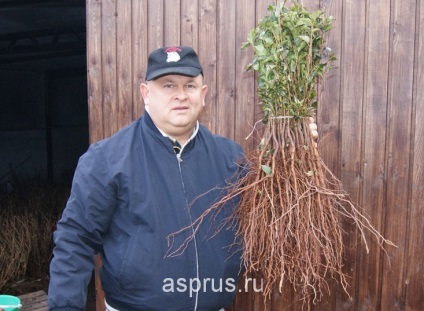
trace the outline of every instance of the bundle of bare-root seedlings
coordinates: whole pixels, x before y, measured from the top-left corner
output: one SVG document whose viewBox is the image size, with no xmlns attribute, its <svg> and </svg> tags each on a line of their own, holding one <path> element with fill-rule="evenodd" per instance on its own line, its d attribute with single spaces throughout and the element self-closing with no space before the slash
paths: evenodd
<svg viewBox="0 0 424 311">
<path fill-rule="evenodd" d="M 174 254 L 184 249 L 206 218 L 220 212 L 225 205 L 239 197 L 241 203 L 234 208 L 232 217 L 220 229 L 231 227 L 236 230 L 236 240 L 243 244 L 243 259 L 246 270 L 262 277 L 264 283 L 263 294 L 268 298 L 276 287 L 281 290 L 284 282 L 289 281 L 300 293 L 301 299 L 317 301 L 328 290 L 327 277 L 336 278 L 347 293 L 347 277 L 343 269 L 343 222 L 347 220 L 355 225 L 368 252 L 367 235 L 374 236 L 380 245 L 393 244 L 382 236 L 373 226 L 370 221 L 351 200 L 338 178 L 330 171 L 321 158 L 317 145 L 309 129 L 309 118 L 314 115 L 317 105 L 316 87 L 317 79 L 331 68 L 330 64 L 335 58 L 325 46 L 324 33 L 331 29 L 332 18 L 325 16 L 323 11 L 311 12 L 292 0 L 293 4 L 289 9 L 284 3 L 277 3 L 269 7 L 269 15 L 263 18 L 255 29 L 251 31 L 244 47 L 252 46 L 254 50 L 254 58 L 248 69 L 256 70 L 258 77 L 258 93 L 261 100 L 263 114 L 264 132 L 258 137 L 259 147 L 246 156 L 246 170 L 235 183 L 230 184 L 224 197 L 193 223 L 194 233 Z"/>
</svg>

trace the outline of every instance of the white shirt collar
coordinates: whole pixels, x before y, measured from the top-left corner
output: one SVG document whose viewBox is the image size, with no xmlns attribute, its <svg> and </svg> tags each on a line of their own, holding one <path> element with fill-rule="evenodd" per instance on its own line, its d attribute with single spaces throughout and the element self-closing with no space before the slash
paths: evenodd
<svg viewBox="0 0 424 311">
<path fill-rule="evenodd" d="M 190 137 L 185 143 L 184 145 L 185 145 L 189 142 L 197 135 L 199 128 L 199 121 L 196 121 L 195 127 L 193 129 L 192 135 Z M 164 137 L 168 137 L 171 141 L 176 142 L 177 140 L 163 131 L 158 127 L 155 125 L 159 131 Z"/>
</svg>

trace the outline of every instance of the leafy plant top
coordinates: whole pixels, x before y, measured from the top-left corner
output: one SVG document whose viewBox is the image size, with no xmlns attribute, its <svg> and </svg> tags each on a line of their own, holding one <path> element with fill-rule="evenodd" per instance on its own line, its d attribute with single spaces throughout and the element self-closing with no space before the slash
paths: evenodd
<svg viewBox="0 0 424 311">
<path fill-rule="evenodd" d="M 285 2 L 268 6 L 269 14 L 262 19 L 255 28 L 250 31 L 247 42 L 243 43 L 242 48 L 252 46 L 254 50 L 254 55 L 252 63 L 248 65 L 247 70 L 255 70 L 258 74 L 258 92 L 261 102 L 265 123 L 270 117 L 287 116 L 292 116 L 296 118 L 312 116 L 317 104 L 315 86 L 317 79 L 330 69 L 330 63 L 336 58 L 325 45 L 324 34 L 330 30 L 333 17 L 326 17 L 323 10 L 311 12 L 296 2 L 289 8 L 285 7 Z"/>
<path fill-rule="evenodd" d="M 221 229 L 237 231 L 233 247 L 240 247 L 243 262 L 247 275 L 254 274 L 263 280 L 263 296 L 268 299 L 276 288 L 281 292 L 287 281 L 295 288 L 299 299 L 304 302 L 304 306 L 310 307 L 310 302 L 317 302 L 330 288 L 327 282 L 329 277 L 333 277 L 348 295 L 348 276 L 345 271 L 344 223 L 348 222 L 355 225 L 367 250 L 368 246 L 365 232 L 371 233 L 383 249 L 383 244 L 394 245 L 377 231 L 366 216 L 361 214 L 361 210 L 350 198 L 339 179 L 334 175 L 321 158 L 318 147 L 309 128 L 308 116 L 313 114 L 316 103 L 315 82 L 330 68 L 329 63 L 335 57 L 325 51 L 324 33 L 330 30 L 332 17 L 325 18 L 323 11 L 309 12 L 296 3 L 289 9 L 278 3 L 269 7 L 270 15 L 261 20 L 257 27 L 250 32 L 246 45 L 254 47 L 254 58 L 249 68 L 258 71 L 258 91 L 262 101 L 265 124 L 262 131 L 256 131 L 261 145 L 245 155 L 240 174 L 220 190 L 225 194 L 198 217 L 192 224 L 169 236 L 169 241 L 182 232 L 188 230 L 192 232 L 179 247 L 170 247 L 169 256 L 175 256 L 181 253 L 194 238 L 200 227 L 205 223 L 209 226 L 219 212 L 228 212 L 228 206 L 233 206 L 232 215 L 218 225 L 214 237 Z M 264 299 L 264 310 L 266 310 L 266 299 Z"/>
</svg>

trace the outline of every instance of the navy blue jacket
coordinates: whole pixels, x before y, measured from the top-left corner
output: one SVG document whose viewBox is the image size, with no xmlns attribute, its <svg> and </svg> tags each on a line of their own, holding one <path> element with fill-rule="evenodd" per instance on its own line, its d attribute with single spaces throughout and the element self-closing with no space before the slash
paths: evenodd
<svg viewBox="0 0 424 311">
<path fill-rule="evenodd" d="M 173 149 L 171 140 L 161 135 L 147 113 L 139 119 L 109 138 L 93 144 L 80 159 L 75 173 L 70 197 L 54 236 L 55 247 L 50 269 L 51 278 L 48 296 L 50 310 L 84 310 L 87 293 L 87 287 L 92 275 L 94 253 L 100 253 L 102 260 L 100 275 L 107 302 L 114 308 L 124 311 L 218 310 L 232 303 L 240 272 L 240 253 L 229 247 L 234 241 L 234 231 L 222 229 L 215 237 L 216 228 L 226 216 L 230 215 L 232 206 L 228 206 L 214 220 L 206 219 L 194 239 L 180 255 L 172 257 L 166 256 L 170 248 L 167 242 L 167 236 L 189 225 L 223 194 L 218 188 L 239 171 L 239 163 L 243 156 L 242 148 L 231 140 L 214 135 L 201 125 L 197 134 L 185 147 L 179 162 Z M 188 229 L 174 238 L 174 249 L 179 246 L 192 232 Z"/>
</svg>

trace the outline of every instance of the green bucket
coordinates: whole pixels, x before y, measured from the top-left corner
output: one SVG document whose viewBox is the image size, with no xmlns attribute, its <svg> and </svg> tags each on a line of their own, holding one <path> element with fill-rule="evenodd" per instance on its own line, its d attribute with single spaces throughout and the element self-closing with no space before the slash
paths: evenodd
<svg viewBox="0 0 424 311">
<path fill-rule="evenodd" d="M 9 311 L 17 311 L 22 307 L 20 299 L 17 297 L 9 295 L 0 295 L 0 310 Z"/>
</svg>

